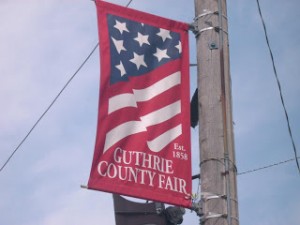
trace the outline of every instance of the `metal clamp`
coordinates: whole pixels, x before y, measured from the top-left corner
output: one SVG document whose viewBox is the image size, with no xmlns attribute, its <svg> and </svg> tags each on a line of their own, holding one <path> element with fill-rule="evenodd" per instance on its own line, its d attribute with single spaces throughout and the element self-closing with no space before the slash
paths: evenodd
<svg viewBox="0 0 300 225">
<path fill-rule="evenodd" d="M 203 215 L 203 202 L 201 201 L 196 202 L 198 203 L 194 202 L 193 202 L 191 210 L 195 211 L 197 215 L 197 216 L 202 217 Z"/>
<path fill-rule="evenodd" d="M 218 218 L 227 218 L 227 214 L 222 214 L 210 212 L 208 212 L 208 213 L 203 216 L 202 216 L 200 220 L 201 224 L 205 222 L 206 220 Z"/>
<path fill-rule="evenodd" d="M 226 199 L 227 197 L 227 196 L 223 194 L 223 195 L 216 194 L 207 192 L 202 192 L 201 195 L 201 200 L 203 201 L 207 201 L 213 199 Z"/>
<path fill-rule="evenodd" d="M 199 15 L 194 18 L 194 21 L 196 21 L 201 18 L 208 15 L 218 15 L 219 14 L 218 11 L 213 12 L 211 11 L 206 10 L 204 13 Z"/>
<path fill-rule="evenodd" d="M 200 30 L 198 28 L 198 24 L 197 26 L 196 22 L 192 22 L 194 23 L 189 24 L 189 30 L 190 30 L 194 33 L 196 38 L 202 33 L 209 30 L 216 30 L 214 31 L 218 32 L 223 29 L 220 29 L 222 28 L 215 26 L 217 27 L 210 26 L 212 27 L 207 27 Z M 227 31 L 223 31 L 227 34 L 229 33 Z"/>
<path fill-rule="evenodd" d="M 203 28 L 199 30 L 198 25 L 198 20 L 204 17 L 211 15 L 219 15 L 219 12 L 217 11 L 213 12 L 211 11 L 207 11 L 202 14 L 199 15 L 194 18 L 194 23 L 193 21 L 190 25 L 189 23 L 189 29 L 195 34 L 196 38 L 202 33 L 209 30 L 216 30 L 214 31 L 219 32 L 221 31 L 228 35 L 228 31 L 223 30 L 220 26 L 212 26 L 204 28 Z M 227 17 L 224 15 L 221 16 L 227 20 Z"/>
<path fill-rule="evenodd" d="M 209 162 L 210 161 L 216 161 L 220 163 L 225 166 L 223 161 L 222 158 L 208 158 L 206 159 L 205 159 L 200 162 L 200 166 L 201 166 L 205 163 Z"/>
</svg>

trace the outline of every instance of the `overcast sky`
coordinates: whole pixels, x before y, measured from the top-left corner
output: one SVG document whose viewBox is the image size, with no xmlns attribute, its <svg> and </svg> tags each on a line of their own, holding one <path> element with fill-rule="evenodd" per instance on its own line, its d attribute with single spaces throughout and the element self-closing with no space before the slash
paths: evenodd
<svg viewBox="0 0 300 225">
<path fill-rule="evenodd" d="M 98 49 L 90 59 L 28 138 L 0 175 L 0 225 L 95 225 L 99 224 L 114 225 L 112 198 L 110 194 L 82 189 L 79 185 L 87 183 L 91 166 L 96 130 L 99 84 L 99 53 Z M 1 0 L 0 5 L 0 101 L 1 108 L 0 125 L 0 167 L 2 165 L 72 75 L 98 42 L 95 4 L 88 0 L 26 0 Z M 255 0 L 227 0 L 228 8 L 230 51 L 236 155 L 238 172 L 242 172 L 262 167 L 293 158 L 294 155 L 280 98 Z M 268 225 L 281 224 L 298 225 L 300 221 L 300 176 L 294 160 L 274 167 L 238 176 L 238 189 L 240 225 Z M 300 41 L 299 0 L 261 0 L 261 6 L 268 32 L 296 145 L 300 149 Z M 192 22 L 194 17 L 194 1 L 178 0 L 133 0 L 129 7 L 188 23 Z M 193 161 L 193 174 L 198 173 L 198 157 L 197 128 L 192 131 Z M 183 225 L 199 224 L 199 220 L 195 214 L 187 211 Z M 194 34 L 190 33 L 190 63 L 196 63 Z M 192 93 L 195 88 L 196 70 L 191 67 Z M 128 0 L 110 0 L 109 2 L 126 5 Z M 197 181 L 192 190 L 197 192 Z"/>
</svg>

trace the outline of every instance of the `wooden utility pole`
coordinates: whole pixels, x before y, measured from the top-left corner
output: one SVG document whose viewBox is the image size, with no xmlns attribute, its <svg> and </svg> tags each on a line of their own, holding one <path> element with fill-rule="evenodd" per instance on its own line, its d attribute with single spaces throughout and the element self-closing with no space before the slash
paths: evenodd
<svg viewBox="0 0 300 225">
<path fill-rule="evenodd" d="M 205 225 L 239 225 L 236 176 L 237 172 L 235 162 L 231 94 L 231 84 L 229 64 L 228 31 L 226 4 L 226 0 L 195 0 L 195 19 L 197 42 L 198 85 L 200 136 L 199 134 L 200 152 L 201 189 L 202 199 L 203 215 L 200 222 Z"/>
</svg>

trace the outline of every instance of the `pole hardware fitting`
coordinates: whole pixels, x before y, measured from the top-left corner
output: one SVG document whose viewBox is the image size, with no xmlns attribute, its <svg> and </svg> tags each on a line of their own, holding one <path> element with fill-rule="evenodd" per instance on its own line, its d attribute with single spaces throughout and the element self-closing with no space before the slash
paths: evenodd
<svg viewBox="0 0 300 225">
<path fill-rule="evenodd" d="M 223 177 L 224 176 L 229 174 L 229 170 L 224 171 L 226 172 L 222 172 Z"/>
<path fill-rule="evenodd" d="M 230 170 L 231 171 L 235 173 L 239 173 L 238 172 L 236 165 L 232 163 L 232 166 L 228 166 L 230 167 L 222 174 L 224 175 L 229 174 Z"/>
<path fill-rule="evenodd" d="M 193 32 L 196 37 L 198 36 L 199 31 L 198 26 L 196 21 L 195 21 L 189 24 L 189 30 Z"/>
<path fill-rule="evenodd" d="M 236 167 L 230 167 L 232 168 L 228 168 L 226 171 L 222 172 L 223 177 L 224 176 L 227 175 L 229 175 L 230 171 L 235 172 L 233 173 L 237 173 L 237 171 Z"/>
<path fill-rule="evenodd" d="M 204 222 L 210 219 L 221 218 L 227 218 L 228 215 L 226 214 L 222 214 L 218 213 L 208 212 L 208 213 L 202 216 L 200 220 L 200 223 L 203 224 L 204 224 Z"/>
<path fill-rule="evenodd" d="M 214 42 L 213 42 L 209 44 L 209 48 L 210 50 L 214 50 L 218 49 L 218 45 Z"/>
<path fill-rule="evenodd" d="M 164 205 L 163 204 L 159 202 L 155 202 L 155 209 L 157 214 L 159 215 L 163 213 L 164 209 Z"/>
<path fill-rule="evenodd" d="M 215 27 L 213 26 L 204 28 L 200 30 L 199 30 L 198 26 L 196 22 L 192 22 L 194 23 L 189 24 L 189 30 L 191 30 L 194 34 L 197 39 L 200 34 L 201 36 L 201 32 L 202 33 L 209 30 L 215 30 L 216 32 L 220 32 L 220 30 L 223 30 L 221 28 L 217 26 Z M 229 32 L 225 31 L 223 31 L 227 34 Z"/>
<path fill-rule="evenodd" d="M 227 196 L 223 194 L 224 195 L 215 194 L 207 192 L 202 192 L 201 195 L 201 200 L 203 201 L 207 201 L 213 199 L 227 199 Z"/>
<path fill-rule="evenodd" d="M 206 28 L 199 29 L 198 24 L 198 20 L 203 19 L 201 18 L 213 15 L 219 15 L 219 11 L 217 11 L 213 12 L 208 10 L 204 10 L 204 13 L 201 14 L 195 17 L 193 22 L 189 24 L 189 30 L 190 30 L 194 33 L 196 38 L 202 33 L 205 31 L 212 30 L 216 30 L 214 31 L 218 32 L 222 31 L 228 35 L 228 32 L 224 30 L 219 26 L 212 26 L 212 24 L 210 24 L 210 27 L 206 27 Z M 227 20 L 227 17 L 224 15 L 221 16 Z"/>
<path fill-rule="evenodd" d="M 189 30 L 190 30 L 195 34 L 196 38 L 200 35 L 201 32 L 199 31 L 198 24 L 198 20 L 203 17 L 209 15 L 216 14 L 216 13 L 218 14 L 217 10 L 216 12 L 212 12 L 207 10 L 206 9 L 204 13 L 199 15 L 194 18 L 192 23 L 189 24 Z"/>
<path fill-rule="evenodd" d="M 208 10 L 204 10 L 205 12 L 201 14 L 200 14 L 194 18 L 194 21 L 196 21 L 202 18 L 203 17 L 214 15 L 219 15 L 219 11 L 215 11 L 213 12 Z M 223 13 L 222 16 L 222 17 L 227 20 L 228 19 L 227 16 L 226 17 Z"/>
<path fill-rule="evenodd" d="M 203 203 L 201 200 L 197 202 L 193 202 L 191 210 L 196 212 L 197 216 L 202 217 L 203 215 Z"/>
<path fill-rule="evenodd" d="M 203 211 L 201 211 L 201 215 L 197 215 L 200 217 L 200 224 L 204 224 L 207 220 L 213 219 L 224 218 L 226 219 L 229 216 L 226 214 L 217 213 L 213 212 L 209 212 L 204 214 Z M 204 201 L 208 201 L 212 199 L 227 199 L 227 197 L 226 195 L 222 195 L 206 192 L 202 192 L 201 197 L 201 203 L 200 203 L 202 208 L 200 209 L 203 210 L 203 203 Z"/>
<path fill-rule="evenodd" d="M 212 161 L 215 161 L 220 163 L 225 166 L 223 161 L 222 158 L 207 158 L 209 159 L 202 160 L 200 163 L 200 167 L 205 163 Z"/>
<path fill-rule="evenodd" d="M 228 155 L 225 155 L 225 157 L 221 159 L 224 159 L 225 163 L 224 163 L 225 165 L 227 160 L 228 164 L 226 167 L 226 171 L 222 173 L 222 175 L 226 175 L 229 174 L 230 170 L 231 171 L 235 173 L 239 172 L 238 171 L 236 164 L 231 160 L 229 159 Z"/>
</svg>

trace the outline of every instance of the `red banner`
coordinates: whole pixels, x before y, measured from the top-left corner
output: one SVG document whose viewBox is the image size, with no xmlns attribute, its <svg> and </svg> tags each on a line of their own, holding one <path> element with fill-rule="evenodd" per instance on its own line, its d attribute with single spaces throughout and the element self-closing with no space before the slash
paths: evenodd
<svg viewBox="0 0 300 225">
<path fill-rule="evenodd" d="M 189 75 L 188 28 L 187 24 L 163 18 L 101 1 L 96 1 L 98 20 L 100 48 L 101 77 L 98 122 L 95 149 L 88 188 L 98 190 L 188 207 L 191 205 L 191 166 L 190 133 Z"/>
</svg>

